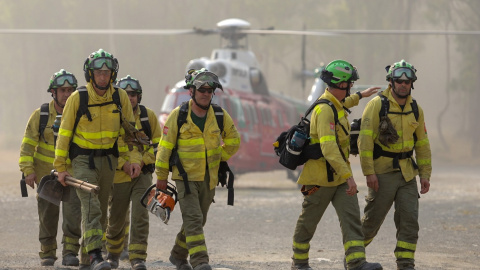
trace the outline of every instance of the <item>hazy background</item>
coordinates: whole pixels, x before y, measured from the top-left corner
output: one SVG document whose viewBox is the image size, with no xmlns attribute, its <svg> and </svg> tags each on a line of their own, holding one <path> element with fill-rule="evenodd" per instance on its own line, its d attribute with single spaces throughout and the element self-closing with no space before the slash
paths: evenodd
<svg viewBox="0 0 480 270">
<path fill-rule="evenodd" d="M 166 1 L 143 0 L 139 1 L 108 0 L 57 1 L 51 0 L 0 0 L 0 29 L 169 29 L 214 28 L 217 22 L 229 18 L 238 18 L 250 22 L 252 29 L 272 27 L 285 30 L 319 29 L 432 30 L 480 30 L 480 1 L 417 0 L 391 1 L 377 0 L 349 1 L 343 0 L 274 1 L 270 0 L 236 1 L 204 0 L 188 1 L 184 0 Z M 85 83 L 82 66 L 87 56 L 101 47 L 114 55 L 120 62 L 119 78 L 129 74 L 139 79 L 144 90 L 142 103 L 158 113 L 167 89 L 183 78 L 187 61 L 204 56 L 209 57 L 212 49 L 220 46 L 220 36 L 206 36 L 184 35 L 178 36 L 68 35 L 0 34 L 0 92 L 0 149 L 19 149 L 26 124 L 31 113 L 43 103 L 52 100 L 46 91 L 52 74 L 63 68 L 75 74 L 81 85 Z M 418 79 L 413 94 L 425 111 L 428 131 L 435 157 L 465 163 L 480 164 L 480 159 L 476 157 L 480 149 L 477 138 L 480 132 L 479 116 L 480 112 L 480 36 L 444 36 L 345 35 L 332 37 L 307 37 L 306 66 L 312 70 L 321 64 L 339 58 L 347 60 L 357 66 L 360 76 L 359 84 L 385 84 L 385 66 L 403 58 L 416 66 Z M 249 47 L 257 56 L 271 91 L 278 92 L 297 98 L 306 98 L 314 79 L 308 79 L 306 89 L 302 89 L 300 81 L 294 76 L 301 70 L 301 36 L 273 36 L 249 36 Z M 354 108 L 354 117 L 361 114 L 363 106 Z"/>
</svg>

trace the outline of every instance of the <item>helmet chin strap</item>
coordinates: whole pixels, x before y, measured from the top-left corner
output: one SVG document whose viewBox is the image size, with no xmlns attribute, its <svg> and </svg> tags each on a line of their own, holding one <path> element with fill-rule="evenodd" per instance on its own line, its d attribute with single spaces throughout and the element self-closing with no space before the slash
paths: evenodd
<svg viewBox="0 0 480 270">
<path fill-rule="evenodd" d="M 197 106 L 202 109 L 206 111 L 209 109 L 212 99 L 210 101 L 208 105 L 209 106 L 204 106 L 199 104 L 196 100 L 195 97 L 195 93 L 196 89 L 194 89 L 192 93 L 192 99 Z"/>
<path fill-rule="evenodd" d="M 52 96 L 55 102 L 59 107 L 63 109 L 65 105 L 61 105 L 58 101 L 57 96 L 57 90 L 55 89 L 52 90 L 55 92 L 55 96 L 52 92 Z"/>
<path fill-rule="evenodd" d="M 102 87 L 97 84 L 93 75 L 94 74 L 91 74 L 91 78 L 93 83 L 95 87 L 101 90 L 107 90 L 110 88 L 110 84 L 111 83 L 107 84 L 107 86 Z M 112 79 L 112 73 L 111 73 L 109 81 L 113 80 Z"/>
</svg>

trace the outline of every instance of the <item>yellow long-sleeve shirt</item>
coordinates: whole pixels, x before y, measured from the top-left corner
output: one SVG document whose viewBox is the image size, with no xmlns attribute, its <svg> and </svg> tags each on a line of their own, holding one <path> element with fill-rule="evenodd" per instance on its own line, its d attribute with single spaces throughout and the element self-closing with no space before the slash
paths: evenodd
<svg viewBox="0 0 480 270">
<path fill-rule="evenodd" d="M 373 160 L 374 144 L 378 144 L 386 151 L 395 153 L 408 152 L 415 148 L 416 162 L 420 170 L 415 169 L 410 158 L 399 160 L 400 169 L 405 180 L 410 182 L 418 173 L 423 178 L 429 179 L 431 175 L 431 152 L 424 119 L 424 113 L 422 108 L 418 104 L 419 116 L 417 121 L 413 113 L 405 114 L 387 114 L 399 136 L 397 143 L 386 146 L 381 144 L 378 139 L 380 118 L 379 114 L 382 105 L 381 98 L 377 96 L 367 103 L 362 117 L 361 128 L 358 142 L 361 164 L 364 175 L 381 174 L 399 170 L 393 168 L 393 158 L 382 156 L 377 159 Z M 412 112 L 412 97 L 408 96 L 403 110 L 393 97 L 391 93 L 391 87 L 380 93 L 389 99 L 389 112 L 399 113 L 406 112 Z M 417 141 L 413 140 L 416 133 Z"/>
<path fill-rule="evenodd" d="M 118 166 L 115 174 L 114 183 L 119 183 L 130 182 L 131 180 L 130 176 L 123 171 L 122 168 L 125 162 L 129 160 L 128 152 L 129 152 L 128 146 L 125 144 L 122 138 L 119 138 L 118 142 L 119 152 L 120 156 L 118 160 Z M 161 132 L 159 122 L 154 111 L 146 107 L 148 117 L 148 121 L 150 125 L 152 134 L 151 143 L 154 144 L 159 144 L 161 137 Z M 155 164 L 155 157 L 154 153 L 158 146 L 146 146 L 145 144 L 142 154 L 142 160 L 145 165 Z M 141 131 L 144 131 L 141 122 L 140 113 L 140 107 L 134 112 L 135 118 L 136 128 Z"/>
<path fill-rule="evenodd" d="M 339 101 L 328 91 L 327 91 L 318 99 L 327 99 L 333 103 L 337 111 L 339 124 L 335 124 L 334 113 L 331 107 L 327 104 L 322 103 L 316 106 L 312 112 L 310 127 L 310 144 L 320 143 L 320 147 L 324 157 L 317 159 L 311 159 L 306 162 L 298 180 L 298 184 L 304 185 L 337 186 L 345 182 L 348 178 L 352 176 L 352 171 L 349 162 L 344 160 L 337 143 L 337 137 L 344 156 L 348 158 L 350 143 L 349 136 L 350 128 L 350 124 L 347 118 L 348 114 L 343 107 L 349 108 L 358 104 L 359 100 L 358 95 L 353 95 L 345 99 L 345 103 Z M 333 181 L 328 182 L 327 167 L 327 161 L 334 170 Z M 347 130 L 346 134 L 340 124 Z"/>
<path fill-rule="evenodd" d="M 218 172 L 220 161 L 227 161 L 230 157 L 236 153 L 240 145 L 240 136 L 230 115 L 224 110 L 224 126 L 223 133 L 220 135 L 220 129 L 217 124 L 215 113 L 212 107 L 208 109 L 207 116 L 203 133 L 194 123 L 190 115 L 193 100 L 190 100 L 187 120 L 178 131 L 177 121 L 180 107 L 175 108 L 168 117 L 164 127 L 158 150 L 155 171 L 159 180 L 166 180 L 169 173 L 169 160 L 173 147 L 178 144 L 178 153 L 182 164 L 188 176 L 189 181 L 203 181 L 205 176 L 205 169 L 208 163 L 208 167 L 210 178 L 210 189 L 216 188 L 218 181 Z M 177 180 L 183 180 L 175 165 L 172 170 L 172 179 Z M 177 132 L 181 132 L 177 142 Z"/>
<path fill-rule="evenodd" d="M 68 156 L 70 144 L 72 142 L 85 149 L 108 149 L 113 148 L 116 140 L 121 134 L 120 113 L 118 110 L 117 105 L 113 103 L 112 95 L 115 90 L 112 86 L 107 90 L 103 96 L 99 96 L 95 91 L 92 85 L 89 82 L 86 86 L 88 93 L 88 103 L 90 107 L 88 109 L 91 115 L 92 121 L 89 121 L 85 114 L 81 117 L 75 130 L 73 130 L 76 117 L 80 104 L 80 96 L 78 90 L 73 93 L 67 101 L 64 109 L 55 152 L 54 166 L 58 172 L 62 172 L 66 170 L 66 160 Z M 127 93 L 122 89 L 118 89 L 122 109 L 122 113 L 126 121 L 133 123 L 135 120 L 130 102 Z M 130 162 L 140 164 L 141 159 L 141 155 L 135 147 L 133 151 L 129 152 Z M 110 104 L 102 106 L 91 106 L 91 105 L 110 103 Z"/>
</svg>

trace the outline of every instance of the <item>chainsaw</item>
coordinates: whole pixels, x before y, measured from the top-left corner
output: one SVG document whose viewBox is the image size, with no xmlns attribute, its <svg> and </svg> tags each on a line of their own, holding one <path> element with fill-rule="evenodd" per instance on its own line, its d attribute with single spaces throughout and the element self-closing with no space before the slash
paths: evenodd
<svg viewBox="0 0 480 270">
<path fill-rule="evenodd" d="M 162 190 L 156 189 L 156 184 L 154 184 L 147 189 L 143 195 L 140 201 L 143 206 L 146 207 L 148 211 L 155 215 L 159 218 L 167 225 L 170 218 L 170 213 L 173 211 L 174 207 L 178 200 L 178 196 L 176 188 L 173 184 L 169 183 L 168 182 L 166 190 Z M 145 199 L 147 201 L 145 204 Z"/>
</svg>

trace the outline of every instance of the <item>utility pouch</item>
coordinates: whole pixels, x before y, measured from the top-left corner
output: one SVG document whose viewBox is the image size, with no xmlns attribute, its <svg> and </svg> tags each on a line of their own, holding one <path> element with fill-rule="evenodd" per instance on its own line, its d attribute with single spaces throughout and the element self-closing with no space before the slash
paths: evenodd
<svg viewBox="0 0 480 270">
<path fill-rule="evenodd" d="M 321 187 L 317 185 L 309 189 L 306 189 L 306 187 L 304 184 L 301 189 L 301 193 L 305 196 L 311 195 L 315 193 L 315 192 Z"/>
</svg>

